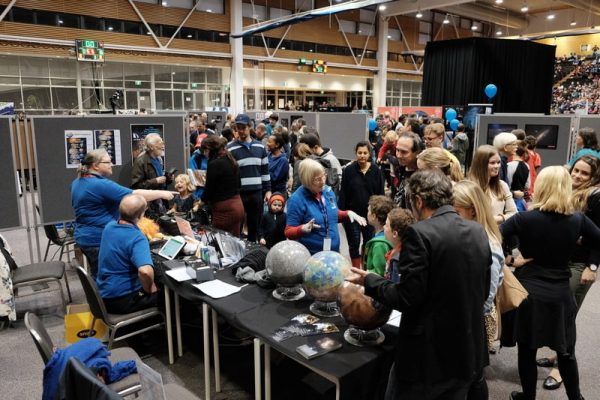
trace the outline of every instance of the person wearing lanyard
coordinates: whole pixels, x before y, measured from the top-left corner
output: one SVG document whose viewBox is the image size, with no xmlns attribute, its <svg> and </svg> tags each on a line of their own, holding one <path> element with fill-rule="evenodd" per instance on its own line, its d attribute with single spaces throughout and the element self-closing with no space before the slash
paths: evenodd
<svg viewBox="0 0 600 400">
<path fill-rule="evenodd" d="M 143 189 L 164 190 L 171 182 L 171 178 L 165 174 L 162 162 L 165 146 L 163 140 L 159 134 L 153 133 L 147 135 L 144 140 L 145 152 L 141 154 L 138 158 L 134 160 L 132 171 L 132 189 Z M 161 201 L 150 203 L 149 209 L 155 213 L 161 213 L 167 211 Z"/>
<path fill-rule="evenodd" d="M 103 149 L 97 149 L 87 153 L 78 170 L 78 178 L 71 183 L 71 200 L 75 213 L 75 241 L 87 258 L 92 276 L 96 277 L 98 266 L 98 254 L 102 232 L 104 228 L 109 222 L 118 220 L 119 215 L 119 203 L 125 195 L 134 194 L 140 195 L 147 201 L 159 199 L 170 200 L 174 197 L 172 192 L 161 190 L 130 189 L 120 185 L 107 178 L 112 175 L 112 163 L 110 155 Z"/>
<path fill-rule="evenodd" d="M 325 184 L 326 177 L 324 167 L 318 162 L 311 159 L 305 159 L 299 165 L 299 175 L 302 185 L 293 194 L 287 204 L 288 219 L 285 234 L 288 239 L 297 240 L 307 248 L 311 254 L 326 250 L 340 251 L 340 239 L 338 229 L 338 220 L 348 219 L 352 222 L 356 222 L 362 226 L 366 226 L 366 220 L 353 211 L 343 211 L 338 209 L 335 195 L 332 189 Z"/>
</svg>

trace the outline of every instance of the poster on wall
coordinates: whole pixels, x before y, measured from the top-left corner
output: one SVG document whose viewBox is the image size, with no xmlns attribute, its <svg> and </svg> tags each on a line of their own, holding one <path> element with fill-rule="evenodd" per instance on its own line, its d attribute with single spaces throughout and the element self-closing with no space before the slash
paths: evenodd
<svg viewBox="0 0 600 400">
<path fill-rule="evenodd" d="M 95 147 L 96 149 L 103 148 L 107 151 L 111 158 L 113 165 L 122 165 L 121 150 L 120 130 L 110 129 L 106 129 L 102 130 L 94 130 Z"/>
<path fill-rule="evenodd" d="M 94 148 L 94 136 L 93 131 L 83 130 L 66 130 L 64 138 L 65 140 L 65 150 L 66 168 L 78 168 L 88 152 L 92 151 Z"/>
<path fill-rule="evenodd" d="M 146 136 L 152 133 L 158 134 L 164 139 L 164 125 L 160 124 L 131 124 L 132 150 L 132 162 L 144 151 L 144 140 Z M 163 166 L 164 164 L 164 156 L 163 158 Z"/>
</svg>

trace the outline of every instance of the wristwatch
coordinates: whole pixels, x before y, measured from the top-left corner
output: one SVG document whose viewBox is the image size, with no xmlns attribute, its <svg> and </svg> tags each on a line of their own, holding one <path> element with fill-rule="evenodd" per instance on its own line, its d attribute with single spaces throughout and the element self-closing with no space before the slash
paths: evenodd
<svg viewBox="0 0 600 400">
<path fill-rule="evenodd" d="M 598 268 L 598 265 L 592 264 L 590 264 L 588 268 L 593 272 L 597 272 Z"/>
</svg>

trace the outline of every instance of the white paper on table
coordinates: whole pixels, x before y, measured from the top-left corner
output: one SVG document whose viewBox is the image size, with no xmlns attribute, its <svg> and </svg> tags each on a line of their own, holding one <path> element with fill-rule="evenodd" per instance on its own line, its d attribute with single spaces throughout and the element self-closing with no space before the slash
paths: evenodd
<svg viewBox="0 0 600 400">
<path fill-rule="evenodd" d="M 220 298 L 225 297 L 238 292 L 246 285 L 240 287 L 229 284 L 217 279 L 192 285 L 207 295 L 213 298 Z"/>
<path fill-rule="evenodd" d="M 392 310 L 392 313 L 391 313 L 389 318 L 387 324 L 392 326 L 399 327 L 399 326 L 401 319 L 401 315 L 402 315 L 399 311 L 395 310 Z"/>
<path fill-rule="evenodd" d="M 177 268 L 166 271 L 166 274 L 170 276 L 172 278 L 179 282 L 190 280 L 193 278 L 187 273 L 186 268 L 187 267 L 179 267 L 181 268 Z"/>
</svg>

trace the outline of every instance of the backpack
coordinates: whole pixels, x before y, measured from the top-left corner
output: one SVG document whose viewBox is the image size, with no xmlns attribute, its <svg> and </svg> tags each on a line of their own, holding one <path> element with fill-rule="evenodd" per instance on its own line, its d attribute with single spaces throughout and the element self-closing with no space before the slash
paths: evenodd
<svg viewBox="0 0 600 400">
<path fill-rule="evenodd" d="M 331 187 L 335 194 L 338 195 L 340 187 L 340 178 L 338 174 L 336 169 L 332 167 L 331 162 L 328 160 L 311 154 L 308 158 L 312 159 L 320 163 L 324 167 L 326 176 L 326 184 Z"/>
</svg>

